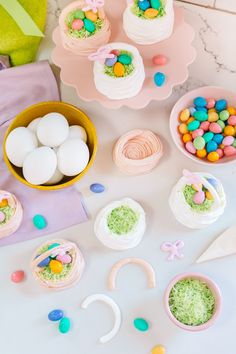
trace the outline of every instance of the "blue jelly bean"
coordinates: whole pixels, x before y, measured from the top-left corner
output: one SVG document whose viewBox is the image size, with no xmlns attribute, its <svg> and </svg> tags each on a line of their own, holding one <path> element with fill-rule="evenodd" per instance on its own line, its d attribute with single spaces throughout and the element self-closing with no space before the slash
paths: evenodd
<svg viewBox="0 0 236 354">
<path fill-rule="evenodd" d="M 196 111 L 194 114 L 194 118 L 199 121 L 201 122 L 209 120 L 208 119 L 208 114 L 206 112 L 202 111 Z"/>
<path fill-rule="evenodd" d="M 204 107 L 196 106 L 196 110 L 199 111 L 203 111 L 207 113 L 208 111 L 206 107 Z"/>
<path fill-rule="evenodd" d="M 226 109 L 227 107 L 227 101 L 224 99 L 220 99 L 222 100 L 218 100 L 215 105 L 215 109 L 218 111 L 221 111 Z"/>
<path fill-rule="evenodd" d="M 190 107 L 189 110 L 192 117 L 196 111 L 196 108 L 194 107 Z"/>
<path fill-rule="evenodd" d="M 212 132 L 206 132 L 203 136 L 203 138 L 205 141 L 207 143 L 213 139 L 214 135 Z"/>
<path fill-rule="evenodd" d="M 94 193 L 100 193 L 104 192 L 105 188 L 102 184 L 98 183 L 93 183 L 95 184 L 90 185 L 90 190 Z"/>
<path fill-rule="evenodd" d="M 218 146 L 218 144 L 213 140 L 212 140 L 208 142 L 206 146 L 206 149 L 208 153 L 212 152 L 217 150 Z"/>
<path fill-rule="evenodd" d="M 166 79 L 166 75 L 165 74 L 161 72 L 157 72 L 154 76 L 154 81 L 156 85 L 156 86 L 160 87 L 164 85 Z"/>
<path fill-rule="evenodd" d="M 203 97 L 196 97 L 194 100 L 194 105 L 198 107 L 205 107 L 207 104 L 207 102 L 205 98 Z"/>
<path fill-rule="evenodd" d="M 47 224 L 47 222 L 45 218 L 41 215 L 37 214 L 39 215 L 35 215 L 33 218 L 33 223 L 36 228 L 40 230 L 46 228 Z"/>
<path fill-rule="evenodd" d="M 109 67 L 113 67 L 113 66 L 117 61 L 117 56 L 113 57 L 115 58 L 110 58 L 106 59 L 105 64 L 105 65 Z"/>
<path fill-rule="evenodd" d="M 196 120 L 194 120 L 188 124 L 187 127 L 189 131 L 193 131 L 199 128 L 200 124 L 200 122 Z"/>
<path fill-rule="evenodd" d="M 43 267 L 41 268 L 48 266 L 51 260 L 51 259 L 52 258 L 48 257 L 46 258 L 39 263 L 38 266 L 39 267 Z"/>
<path fill-rule="evenodd" d="M 151 1 L 145 0 L 141 1 L 138 1 L 138 6 L 141 10 L 145 11 L 149 8 L 151 7 L 150 2 Z"/>
<path fill-rule="evenodd" d="M 213 138 L 213 142 L 214 140 L 218 145 L 221 144 L 224 138 L 225 137 L 221 134 L 215 134 Z"/>
<path fill-rule="evenodd" d="M 48 315 L 48 318 L 49 320 L 54 322 L 57 321 L 61 320 L 64 316 L 64 315 L 63 311 L 59 309 L 54 309 L 56 310 L 52 310 Z"/>
</svg>

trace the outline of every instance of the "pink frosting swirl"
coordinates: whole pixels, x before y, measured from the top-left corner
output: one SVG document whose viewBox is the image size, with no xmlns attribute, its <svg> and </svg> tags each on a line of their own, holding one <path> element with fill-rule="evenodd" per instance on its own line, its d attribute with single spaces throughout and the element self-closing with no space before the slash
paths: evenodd
<svg viewBox="0 0 236 354">
<path fill-rule="evenodd" d="M 150 171 L 155 168 L 163 154 L 163 146 L 158 136 L 149 130 L 143 130 L 137 129 L 129 132 L 120 137 L 116 143 L 113 150 L 113 159 L 120 171 L 128 175 L 135 175 L 144 174 Z"/>
</svg>

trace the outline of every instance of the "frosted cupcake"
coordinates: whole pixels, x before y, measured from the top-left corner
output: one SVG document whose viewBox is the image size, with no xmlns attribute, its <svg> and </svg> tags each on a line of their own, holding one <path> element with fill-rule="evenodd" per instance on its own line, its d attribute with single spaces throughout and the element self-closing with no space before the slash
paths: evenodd
<svg viewBox="0 0 236 354">
<path fill-rule="evenodd" d="M 174 17 L 173 0 L 130 0 L 125 11 L 123 15 L 123 27 L 125 32 L 128 37 L 136 43 L 143 45 L 148 45 L 152 44 L 157 43 L 170 37 L 172 33 L 174 24 Z"/>
<path fill-rule="evenodd" d="M 81 0 L 70 3 L 66 8 L 64 8 L 59 18 L 59 23 L 61 31 L 61 36 L 64 48 L 78 55 L 87 56 L 101 46 L 109 42 L 111 34 L 110 23 L 106 16 L 103 8 L 104 4 L 104 0 Z"/>
<path fill-rule="evenodd" d="M 224 212 L 226 204 L 226 198 L 223 187 L 220 181 L 210 174 L 206 173 L 191 173 L 185 169 L 183 172 L 183 176 L 174 187 L 169 198 L 169 205 L 175 217 L 179 222 L 187 227 L 194 229 L 202 229 L 217 221 L 217 220 Z"/>
<path fill-rule="evenodd" d="M 83 256 L 81 252 L 75 243 L 70 242 L 66 240 L 58 239 L 60 240 L 51 240 L 44 243 L 41 247 L 37 249 L 32 258 L 31 264 L 31 268 L 34 276 L 39 283 L 43 286 L 51 289 L 60 290 L 68 288 L 72 286 L 78 282 L 82 276 L 85 264 Z"/>
<path fill-rule="evenodd" d="M 99 48 L 97 52 L 90 55 L 88 60 L 94 61 L 94 80 L 96 88 L 99 92 L 111 99 L 117 100 L 129 98 L 136 96 L 141 91 L 145 78 L 145 74 L 143 62 L 138 50 L 133 46 L 123 43 L 109 43 L 109 45 Z"/>
<path fill-rule="evenodd" d="M 23 215 L 23 210 L 21 205 L 18 199 L 12 194 L 8 192 L 1 190 L 0 191 L 0 239 L 9 236 L 15 232 L 20 226 L 22 221 Z"/>
<path fill-rule="evenodd" d="M 129 198 L 125 198 L 119 201 L 115 201 L 109 204 L 98 213 L 94 226 L 94 231 L 96 236 L 99 240 L 104 245 L 109 248 L 116 250 L 124 250 L 133 248 L 137 246 L 141 241 L 145 232 L 146 227 L 145 214 L 143 209 L 140 204 L 133 200 Z"/>
</svg>

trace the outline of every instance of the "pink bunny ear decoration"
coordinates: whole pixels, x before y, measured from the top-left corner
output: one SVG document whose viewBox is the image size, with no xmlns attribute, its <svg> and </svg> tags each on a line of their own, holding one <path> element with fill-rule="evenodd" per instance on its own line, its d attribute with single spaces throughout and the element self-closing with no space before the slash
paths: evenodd
<svg viewBox="0 0 236 354">
<path fill-rule="evenodd" d="M 87 11 L 91 10 L 95 13 L 97 13 L 99 8 L 102 8 L 104 5 L 105 1 L 103 0 L 85 0 L 85 3 L 88 4 L 81 9 L 86 12 Z"/>
<path fill-rule="evenodd" d="M 185 169 L 184 171 L 183 169 L 183 176 L 185 176 L 188 180 L 189 184 L 193 184 L 195 189 L 200 192 L 201 188 L 200 184 L 202 184 L 202 179 L 197 175 Z"/>
<path fill-rule="evenodd" d="M 115 57 L 115 55 L 109 52 L 112 50 L 109 46 L 103 46 L 98 49 L 97 52 L 93 53 L 88 56 L 88 59 L 91 61 L 99 61 L 103 65 L 106 59 L 111 59 Z"/>
</svg>

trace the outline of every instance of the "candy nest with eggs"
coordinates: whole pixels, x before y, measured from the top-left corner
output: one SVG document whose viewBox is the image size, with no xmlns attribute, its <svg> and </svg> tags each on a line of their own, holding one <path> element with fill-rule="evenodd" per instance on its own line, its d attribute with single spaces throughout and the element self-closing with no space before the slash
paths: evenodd
<svg viewBox="0 0 236 354">
<path fill-rule="evenodd" d="M 196 186 L 192 185 L 186 185 L 183 190 L 183 193 L 186 201 L 191 208 L 197 212 L 205 212 L 211 209 L 211 207 L 214 203 L 214 199 L 210 191 L 207 189 L 201 184 L 200 183 L 197 189 Z"/>
<path fill-rule="evenodd" d="M 104 71 L 106 75 L 110 76 L 115 78 L 124 77 L 131 75 L 135 68 L 133 62 L 133 55 L 129 51 L 115 49 L 110 52 L 110 54 L 113 54 L 113 58 L 107 58 L 104 64 Z"/>
<path fill-rule="evenodd" d="M 91 10 L 87 11 L 84 11 L 80 9 L 77 9 L 69 13 L 66 19 L 66 24 L 68 28 L 68 33 L 72 36 L 76 38 L 87 38 L 95 34 L 99 31 L 100 31 L 103 25 L 104 21 L 103 19 L 99 17 L 99 12 L 95 13 Z"/>
<path fill-rule="evenodd" d="M 18 229 L 21 224 L 23 216 L 23 210 L 21 205 L 18 199 L 12 194 L 8 192 L 1 190 L 0 191 L 0 239 L 4 237 L 10 236 L 12 234 Z"/>
<path fill-rule="evenodd" d="M 138 17 L 140 18 L 149 20 L 164 16 L 165 14 L 164 1 L 162 0 L 134 0 L 134 3 L 131 9 L 132 13 Z"/>
<path fill-rule="evenodd" d="M 195 279 L 188 278 L 178 281 L 173 287 L 170 293 L 169 298 L 169 304 L 170 310 L 174 317 L 180 322 L 186 325 L 191 326 L 198 326 L 203 324 L 209 321 L 212 317 L 214 313 L 215 309 L 215 298 L 212 292 L 206 283 L 202 281 Z"/>
</svg>

